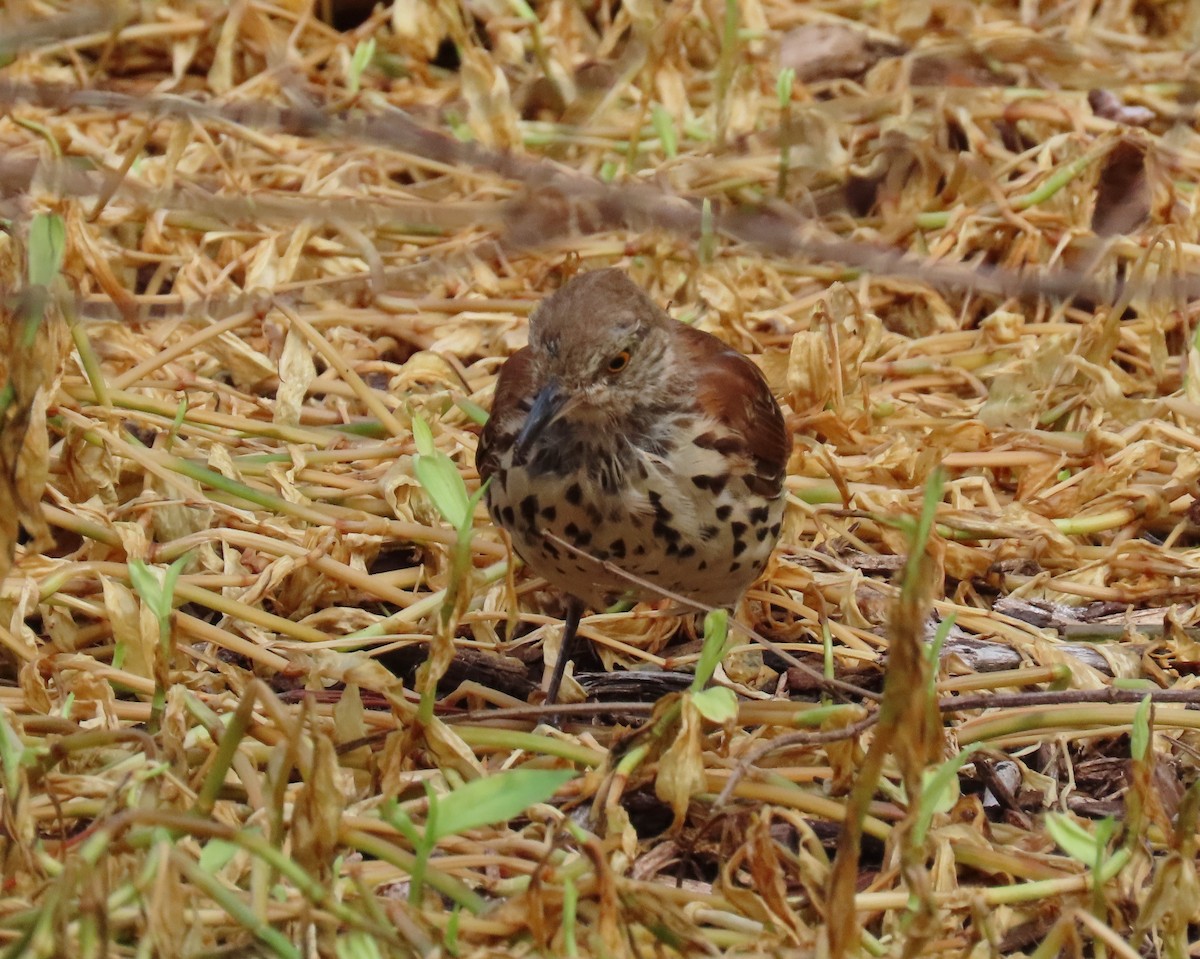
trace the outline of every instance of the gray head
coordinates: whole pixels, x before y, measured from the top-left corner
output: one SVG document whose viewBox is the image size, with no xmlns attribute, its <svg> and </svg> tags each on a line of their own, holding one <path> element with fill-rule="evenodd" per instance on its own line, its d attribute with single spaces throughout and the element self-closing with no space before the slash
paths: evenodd
<svg viewBox="0 0 1200 959">
<path fill-rule="evenodd" d="M 518 439 L 518 449 L 527 448 L 546 426 L 565 415 L 595 422 L 599 428 L 617 421 L 658 393 L 670 389 L 666 375 L 671 359 L 671 343 L 676 323 L 620 270 L 606 269 L 579 275 L 544 300 L 530 319 L 530 364 L 536 400 Z"/>
<path fill-rule="evenodd" d="M 640 394 L 647 386 L 646 379 L 660 364 L 675 321 L 652 301 L 647 294 L 618 269 L 605 269 L 578 275 L 542 302 L 530 319 L 530 341 L 539 381 L 556 380 L 566 394 L 586 393 L 592 402 L 603 403 L 627 390 Z"/>
</svg>

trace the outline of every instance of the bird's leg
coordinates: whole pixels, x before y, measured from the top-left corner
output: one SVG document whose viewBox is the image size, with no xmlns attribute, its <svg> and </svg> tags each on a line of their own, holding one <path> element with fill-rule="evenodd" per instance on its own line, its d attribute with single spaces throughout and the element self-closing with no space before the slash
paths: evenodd
<svg viewBox="0 0 1200 959">
<path fill-rule="evenodd" d="M 567 663 L 574 655 L 578 628 L 584 607 L 582 602 L 574 596 L 568 596 L 563 633 L 557 658 L 552 673 L 547 693 L 546 704 L 553 706 L 556 702 Z"/>
</svg>

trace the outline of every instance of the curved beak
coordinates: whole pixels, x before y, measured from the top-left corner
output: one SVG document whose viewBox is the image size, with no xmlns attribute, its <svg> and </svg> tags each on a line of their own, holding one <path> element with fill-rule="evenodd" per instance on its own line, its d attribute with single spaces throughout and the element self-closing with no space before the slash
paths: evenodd
<svg viewBox="0 0 1200 959">
<path fill-rule="evenodd" d="M 557 381 L 552 379 L 536 395 L 531 409 L 516 439 L 515 446 L 515 455 L 518 460 L 523 460 L 527 455 L 530 447 L 544 430 L 568 409 L 568 399 Z"/>
</svg>

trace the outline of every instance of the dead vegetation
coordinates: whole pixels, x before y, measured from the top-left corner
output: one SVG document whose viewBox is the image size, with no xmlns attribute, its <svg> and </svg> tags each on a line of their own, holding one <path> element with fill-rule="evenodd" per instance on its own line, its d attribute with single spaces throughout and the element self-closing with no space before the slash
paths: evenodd
<svg viewBox="0 0 1200 959">
<path fill-rule="evenodd" d="M 1200 896 L 1196 867 L 1200 361 L 1195 339 L 1199 156 L 1191 46 L 1200 16 L 1187 2 L 678 2 L 396 3 L 336 29 L 305 2 L 182 0 L 169 4 L 8 4 L 0 14 L 0 265 L 7 322 L 0 366 L 0 563 L 12 558 L 0 594 L 0 956 L 786 955 L 1189 956 Z M 504 542 L 475 505 L 474 443 L 499 363 L 522 342 L 529 309 L 573 270 L 619 264 L 671 309 L 762 361 L 797 436 L 784 541 L 744 612 L 772 649 L 736 633 L 715 679 L 737 702 L 687 688 L 704 661 L 698 624 L 664 606 L 585 619 L 591 645 L 552 727 L 536 690 L 558 644 L 557 598 L 510 563 Z"/>
</svg>

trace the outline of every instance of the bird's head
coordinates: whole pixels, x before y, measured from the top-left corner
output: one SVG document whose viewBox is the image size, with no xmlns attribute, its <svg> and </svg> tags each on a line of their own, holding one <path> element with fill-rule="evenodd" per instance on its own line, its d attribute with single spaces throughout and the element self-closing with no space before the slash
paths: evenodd
<svg viewBox="0 0 1200 959">
<path fill-rule="evenodd" d="M 530 318 L 530 345 L 537 396 L 519 442 L 525 446 L 550 423 L 568 414 L 600 426 L 625 416 L 666 384 L 673 320 L 619 269 L 605 269 L 580 275 L 546 298 Z"/>
</svg>

